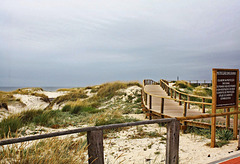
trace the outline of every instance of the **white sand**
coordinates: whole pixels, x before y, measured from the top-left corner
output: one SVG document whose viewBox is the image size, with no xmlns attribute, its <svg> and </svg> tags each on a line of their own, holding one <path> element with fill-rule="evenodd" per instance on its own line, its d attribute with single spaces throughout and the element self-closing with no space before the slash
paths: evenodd
<svg viewBox="0 0 240 164">
<path fill-rule="evenodd" d="M 64 95 L 69 92 L 65 91 L 58 91 L 54 92 L 50 91 L 39 91 L 35 93 L 43 94 L 47 96 L 49 97 L 47 98 L 55 98 L 59 96 L 60 96 Z"/>
<path fill-rule="evenodd" d="M 28 109 L 43 109 L 49 105 L 49 103 L 47 103 L 42 100 L 41 101 L 41 97 L 31 96 L 33 95 L 28 95 L 14 94 L 14 97 L 21 100 L 25 105 L 26 103 L 26 107 L 23 108 Z M 11 109 L 10 110 L 11 112 Z"/>
<path fill-rule="evenodd" d="M 136 127 L 129 128 L 130 129 L 116 133 L 114 139 L 109 138 L 104 140 L 104 144 L 105 162 L 116 163 L 140 164 L 151 163 L 165 163 L 166 145 L 161 142 L 161 137 L 155 138 L 129 139 L 128 135 L 129 136 L 133 135 L 134 130 L 136 133 Z M 182 134 L 181 132 L 180 136 L 179 155 L 181 164 L 201 164 L 206 163 L 213 162 L 220 159 L 234 155 L 239 154 L 236 150 L 237 146 L 237 141 L 232 141 L 227 145 L 226 145 L 221 148 L 211 148 L 205 145 L 210 142 L 210 140 L 200 136 L 189 134 Z M 157 124 L 144 126 L 146 131 L 154 131 L 156 130 L 163 134 L 166 132 L 166 128 L 162 127 L 160 128 Z M 144 119 L 146 117 L 143 115 L 135 115 L 138 119 L 140 118 Z M 130 115 L 134 117 L 134 114 Z"/>
<path fill-rule="evenodd" d="M 19 99 L 27 106 L 15 105 L 9 105 L 8 108 L 10 110 L 6 111 L 7 110 L 0 112 L 3 114 L 0 114 L 0 120 L 7 117 L 10 114 L 19 113 L 26 110 L 35 109 L 42 109 L 46 108 L 49 104 L 50 103 L 44 102 L 45 101 L 41 100 L 41 97 L 37 97 L 32 95 L 27 95 L 16 94 L 12 95 L 17 99 Z M 50 98 L 55 98 L 62 95 L 66 94 L 68 92 L 63 91 L 57 92 L 41 91 L 37 91 L 37 93 L 46 95 L 47 96 Z"/>
</svg>

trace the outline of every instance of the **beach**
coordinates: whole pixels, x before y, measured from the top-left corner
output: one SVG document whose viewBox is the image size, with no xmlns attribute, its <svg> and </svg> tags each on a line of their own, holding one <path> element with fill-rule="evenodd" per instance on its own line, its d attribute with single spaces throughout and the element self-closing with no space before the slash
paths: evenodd
<svg viewBox="0 0 240 164">
<path fill-rule="evenodd" d="M 141 163 L 165 163 L 166 143 L 166 127 L 160 127 L 157 123 L 152 125 L 149 125 L 133 127 L 121 130 L 122 131 L 107 134 L 106 138 L 104 140 L 104 145 L 105 163 L 130 163 L 134 164 Z M 230 143 L 220 148 L 210 148 L 207 144 L 211 140 L 204 137 L 193 134 L 185 134 L 181 132 L 180 134 L 179 157 L 179 161 L 181 164 L 192 163 L 200 164 L 213 162 L 222 158 L 228 157 L 240 153 L 236 150 L 237 146 L 237 141 L 230 141 Z M 14 94 L 14 97 L 21 100 L 25 104 L 24 108 L 23 106 L 10 105 L 8 111 L 1 109 L 2 119 L 10 115 L 18 113 L 27 110 L 45 109 L 50 103 L 45 102 L 39 97 L 28 95 Z M 115 96 L 101 108 L 111 108 L 115 111 L 114 103 L 119 103 L 120 98 L 124 103 L 130 95 L 132 96 L 136 93 L 141 93 L 141 87 L 131 87 L 119 91 L 126 94 L 122 96 Z M 40 134 L 60 131 L 70 129 L 78 128 L 80 126 L 71 126 L 64 128 L 48 128 L 39 126 L 33 133 L 37 134 L 36 130 L 41 130 Z M 53 99 L 68 93 L 69 92 L 60 92 L 38 91 L 39 94 L 43 94 Z M 138 119 L 139 120 L 147 120 L 144 114 L 124 114 L 124 116 Z M 90 90 L 86 90 L 86 92 L 90 97 L 94 95 Z M 28 130 L 26 135 L 31 135 L 34 131 Z M 81 127 L 92 126 L 92 124 L 87 125 L 81 125 Z M 78 135 L 71 135 L 71 137 L 78 138 Z M 149 134 L 144 136 L 138 135 L 144 133 Z M 133 97 L 130 101 L 135 101 Z M 80 137 L 84 138 L 87 136 L 82 136 Z M 70 137 L 69 135 L 64 137 Z"/>
</svg>

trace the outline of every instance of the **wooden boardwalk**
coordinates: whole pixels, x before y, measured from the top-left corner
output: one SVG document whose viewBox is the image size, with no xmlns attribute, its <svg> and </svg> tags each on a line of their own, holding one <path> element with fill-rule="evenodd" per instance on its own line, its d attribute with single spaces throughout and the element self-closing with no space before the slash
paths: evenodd
<svg viewBox="0 0 240 164">
<path fill-rule="evenodd" d="M 144 89 L 145 97 L 143 96 L 145 100 L 146 101 L 143 100 L 144 107 L 146 108 L 147 113 L 149 112 L 153 113 L 149 115 L 152 115 L 159 116 L 163 118 L 173 118 L 178 117 L 176 118 L 183 117 L 200 116 L 209 115 L 209 113 L 205 113 L 205 108 L 203 111 L 201 108 L 197 109 L 188 108 L 183 105 L 179 105 L 179 100 L 178 98 L 174 100 L 173 96 L 168 96 L 167 91 L 163 89 L 160 85 L 155 82 L 150 81 L 150 84 L 145 84 L 143 88 Z M 189 119 L 184 121 L 185 126 L 186 125 L 193 126 L 205 128 L 210 128 L 212 124 L 210 124 L 212 119 L 209 116 L 208 118 L 204 118 L 194 119 Z M 233 119 L 231 119 L 228 115 L 226 119 L 222 116 L 223 117 L 216 117 L 217 125 L 217 127 L 225 128 L 227 124 L 227 128 L 229 128 L 233 127 Z M 162 105 L 162 99 L 164 99 L 164 105 Z M 208 104 L 210 103 L 201 102 L 204 104 Z M 161 108 L 163 108 L 163 111 L 161 111 Z M 237 121 L 240 123 L 240 120 Z M 181 103 L 184 104 L 184 102 Z M 151 94 L 151 99 L 150 97 Z"/>
<path fill-rule="evenodd" d="M 153 96 L 152 99 L 152 108 L 151 110 L 157 113 L 161 113 L 161 98 L 158 98 L 161 97 L 168 97 L 169 99 L 165 99 L 164 102 L 164 115 L 166 115 L 170 117 L 183 117 L 184 110 L 184 106 L 182 104 L 181 106 L 178 104 L 180 103 L 170 99 L 172 97 L 168 96 L 166 92 L 158 85 L 146 85 L 145 87 L 145 91 L 151 94 L 159 96 L 157 97 Z M 202 112 L 195 110 L 191 110 L 191 109 L 187 111 L 186 116 L 191 116 L 200 115 L 204 114 Z M 146 104 L 150 104 L 148 98 L 148 103 Z"/>
</svg>

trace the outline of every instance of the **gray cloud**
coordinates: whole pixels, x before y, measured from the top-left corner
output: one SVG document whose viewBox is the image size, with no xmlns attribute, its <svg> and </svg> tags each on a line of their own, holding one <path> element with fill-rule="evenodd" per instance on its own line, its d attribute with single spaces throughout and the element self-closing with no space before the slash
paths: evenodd
<svg viewBox="0 0 240 164">
<path fill-rule="evenodd" d="M 77 1 L 71 0 L 66 2 L 62 0 L 52 1 L 43 0 L 38 2 L 26 0 L 21 1 L 13 0 L 3 0 L 0 7 L 0 86 L 82 86 L 117 80 L 142 80 L 147 77 L 157 80 L 161 78 L 174 79 L 178 76 L 182 79 L 211 79 L 211 71 L 212 67 L 239 68 L 240 38 L 240 4 L 237 0 L 229 1 L 224 0 L 204 1 L 200 0 L 192 1 L 171 2 L 167 1 L 113 1 L 109 0 L 99 1 Z"/>
</svg>

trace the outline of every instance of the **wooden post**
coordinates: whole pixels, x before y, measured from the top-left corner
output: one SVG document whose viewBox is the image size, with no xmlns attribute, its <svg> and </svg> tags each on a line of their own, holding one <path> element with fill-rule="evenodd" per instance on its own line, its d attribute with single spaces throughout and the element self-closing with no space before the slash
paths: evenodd
<svg viewBox="0 0 240 164">
<path fill-rule="evenodd" d="M 212 71 L 212 83 L 213 81 L 212 90 L 212 114 L 215 114 L 216 112 L 216 99 L 217 99 L 216 95 L 217 85 L 216 86 L 217 82 L 217 73 L 216 71 Z M 215 147 L 215 143 L 216 131 L 216 117 L 212 117 L 211 122 L 211 146 L 209 147 L 213 148 Z"/>
<path fill-rule="evenodd" d="M 190 101 L 190 96 L 187 96 L 187 100 Z M 188 103 L 188 107 L 186 108 L 190 109 L 190 103 Z"/>
<path fill-rule="evenodd" d="M 102 130 L 99 130 L 95 131 L 88 131 L 87 134 L 87 142 L 89 146 L 88 147 L 89 164 L 93 163 L 96 164 L 104 164 L 104 160 L 103 143 L 103 132 Z"/>
<path fill-rule="evenodd" d="M 171 98 L 173 98 L 173 90 L 171 88 L 170 91 Z"/>
<path fill-rule="evenodd" d="M 176 102 L 176 100 L 177 94 L 175 89 L 174 93 L 174 98 Z"/>
<path fill-rule="evenodd" d="M 226 115 L 226 128 L 228 129 L 230 126 L 230 115 Z M 227 107 L 226 112 L 230 112 L 230 108 L 228 108 Z"/>
<path fill-rule="evenodd" d="M 202 113 L 205 113 L 205 104 L 202 104 Z M 202 102 L 205 103 L 205 98 L 202 98 Z"/>
<path fill-rule="evenodd" d="M 186 117 L 187 113 L 187 102 L 184 102 L 184 106 L 183 117 Z"/>
<path fill-rule="evenodd" d="M 238 112 L 236 111 L 238 111 L 239 97 L 239 70 L 237 70 L 236 85 L 236 105 L 234 109 L 234 111 Z M 238 129 L 238 114 L 235 114 L 234 117 L 233 132 L 233 139 L 237 139 Z"/>
<path fill-rule="evenodd" d="M 149 120 L 152 120 L 152 112 L 153 111 L 149 110 Z"/>
<path fill-rule="evenodd" d="M 151 112 L 152 106 L 152 95 L 149 95 L 149 120 L 152 120 L 152 110 Z"/>
<path fill-rule="evenodd" d="M 149 95 L 149 109 L 152 109 L 152 95 Z"/>
<path fill-rule="evenodd" d="M 238 144 L 237 150 L 240 150 L 240 129 L 239 131 Z"/>
<path fill-rule="evenodd" d="M 237 140 L 235 139 L 237 139 L 238 129 L 238 114 L 235 114 L 234 117 L 233 132 L 233 139 Z M 238 107 L 236 107 L 235 106 L 234 111 L 238 111 Z"/>
<path fill-rule="evenodd" d="M 179 162 L 179 138 L 180 124 L 178 120 L 174 120 L 167 124 L 167 137 L 166 154 L 166 164 L 178 164 Z"/>
<path fill-rule="evenodd" d="M 146 92 L 146 98 L 145 102 L 146 100 L 145 105 L 149 104 L 148 103 L 148 99 L 147 101 L 148 97 L 147 99 L 148 96 Z"/>
<path fill-rule="evenodd" d="M 181 93 L 179 93 L 179 100 L 181 100 Z M 179 101 L 179 105 L 183 104 L 181 102 L 181 101 Z"/>
<path fill-rule="evenodd" d="M 164 112 L 164 98 L 161 98 L 161 111 L 160 111 L 162 115 Z M 162 116 L 161 114 L 161 118 L 164 118 L 163 114 Z"/>
</svg>

